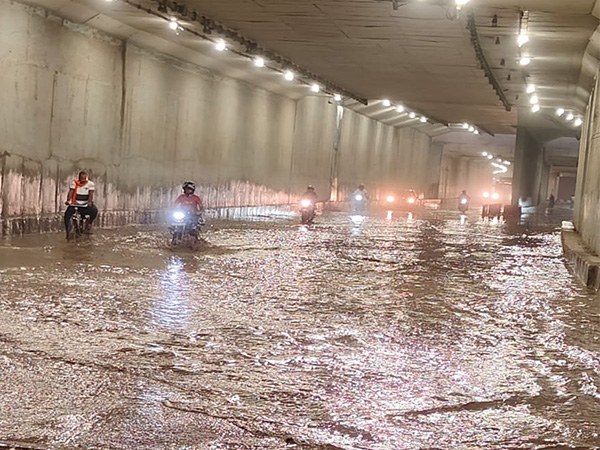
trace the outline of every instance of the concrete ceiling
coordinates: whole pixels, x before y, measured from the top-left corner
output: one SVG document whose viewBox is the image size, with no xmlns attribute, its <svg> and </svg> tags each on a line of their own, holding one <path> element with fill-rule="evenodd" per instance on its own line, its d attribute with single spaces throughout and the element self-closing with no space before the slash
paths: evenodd
<svg viewBox="0 0 600 450">
<path fill-rule="evenodd" d="M 591 14 L 595 0 L 472 0 L 456 19 L 450 20 L 452 9 L 435 4 L 452 0 L 408 0 L 396 10 L 389 0 L 179 0 L 190 10 L 210 18 L 343 88 L 369 100 L 369 106 L 346 100 L 346 106 L 394 126 L 413 126 L 433 136 L 449 131 L 445 126 L 420 123 L 381 104 L 384 98 L 400 103 L 438 122 L 447 123 L 469 122 L 491 133 L 515 133 L 518 107 L 528 108 L 528 96 L 524 94 L 526 81 L 536 83 L 543 114 L 551 115 L 558 106 L 583 113 L 591 83 L 590 71 L 582 71 L 584 56 L 590 57 L 590 41 L 599 21 Z M 165 21 L 144 11 L 150 7 L 156 13 L 158 3 L 148 0 L 141 0 L 139 9 L 120 1 L 82 0 L 30 0 L 76 23 L 84 23 L 142 46 L 157 50 L 293 98 L 311 95 L 306 86 L 283 82 L 278 73 L 253 68 L 247 59 L 232 52 L 215 52 L 212 44 L 186 32 L 176 35 L 165 26 Z M 483 52 L 507 99 L 514 107 L 509 113 L 486 78 L 476 57 L 467 23 L 470 12 L 474 18 Z M 532 63 L 524 68 L 517 64 L 520 52 L 516 44 L 521 9 L 529 11 L 528 29 L 531 40 L 521 51 L 532 58 Z M 202 34 L 202 26 L 184 16 L 178 16 L 185 27 Z M 498 15 L 497 27 L 492 24 L 493 15 Z M 208 38 L 218 38 L 214 31 Z M 559 129 L 562 123 L 553 121 Z"/>
</svg>

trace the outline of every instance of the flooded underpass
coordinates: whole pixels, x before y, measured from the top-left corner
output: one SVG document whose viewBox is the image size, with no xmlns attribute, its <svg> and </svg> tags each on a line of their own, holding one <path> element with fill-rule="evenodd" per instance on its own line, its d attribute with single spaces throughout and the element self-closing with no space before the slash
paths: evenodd
<svg viewBox="0 0 600 450">
<path fill-rule="evenodd" d="M 0 448 L 78 449 L 600 449 L 600 300 L 580 287 L 564 265 L 557 224 L 542 217 L 526 226 L 509 227 L 480 221 L 474 215 L 461 222 L 456 214 L 439 212 L 417 217 L 374 215 L 366 218 L 339 213 L 320 218 L 308 229 L 291 220 L 212 223 L 204 233 L 208 244 L 198 252 L 168 250 L 162 229 L 131 228 L 121 231 L 99 231 L 89 242 L 68 245 L 59 234 L 21 237 L 0 244 Z"/>
</svg>

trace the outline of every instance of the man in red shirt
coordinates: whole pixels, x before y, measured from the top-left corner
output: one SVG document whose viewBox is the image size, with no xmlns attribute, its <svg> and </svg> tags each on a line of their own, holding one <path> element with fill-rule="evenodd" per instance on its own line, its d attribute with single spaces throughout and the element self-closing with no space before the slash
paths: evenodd
<svg viewBox="0 0 600 450">
<path fill-rule="evenodd" d="M 194 194 L 196 187 L 194 183 L 190 181 L 188 181 L 183 184 L 182 188 L 184 193 L 178 196 L 175 202 L 176 206 L 188 213 L 200 214 L 204 210 L 203 205 L 202 199 L 198 196 Z"/>
</svg>

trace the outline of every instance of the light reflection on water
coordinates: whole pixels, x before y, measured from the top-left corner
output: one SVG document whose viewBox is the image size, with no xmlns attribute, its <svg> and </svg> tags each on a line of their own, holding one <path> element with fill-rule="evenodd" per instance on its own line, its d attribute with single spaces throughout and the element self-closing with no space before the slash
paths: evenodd
<svg viewBox="0 0 600 450">
<path fill-rule="evenodd" d="M 511 226 L 481 221 L 474 215 L 436 213 L 426 217 L 401 212 L 389 218 L 384 210 L 381 215 L 320 217 L 311 228 L 292 223 L 220 223 L 206 233 L 210 245 L 200 252 L 170 252 L 159 231 L 100 232 L 87 247 L 66 246 L 57 236 L 28 237 L 0 247 L 0 370 L 7 375 L 0 380 L 0 443 L 11 441 L 61 448 L 282 448 L 325 449 L 403 449 L 436 448 L 447 449 L 598 448 L 600 363 L 598 299 L 579 288 L 563 265 L 559 237 L 550 221 Z"/>
</svg>

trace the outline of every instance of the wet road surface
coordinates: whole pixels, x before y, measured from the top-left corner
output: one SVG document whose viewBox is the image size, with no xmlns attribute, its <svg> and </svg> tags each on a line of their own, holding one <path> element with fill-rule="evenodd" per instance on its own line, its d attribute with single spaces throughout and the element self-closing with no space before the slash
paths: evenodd
<svg viewBox="0 0 600 450">
<path fill-rule="evenodd" d="M 0 243 L 0 448 L 114 449 L 600 449 L 600 301 L 579 286 L 563 264 L 558 227 L 540 217 L 526 227 L 479 223 L 474 215 L 462 224 L 455 213 L 439 213 L 414 218 L 373 216 L 363 219 L 342 214 L 320 217 L 309 230 L 292 221 L 212 223 L 205 235 L 209 244 L 199 252 L 168 250 L 161 230 L 134 229 L 98 232 L 89 243 L 65 244 L 61 235 L 28 236 Z"/>
</svg>

